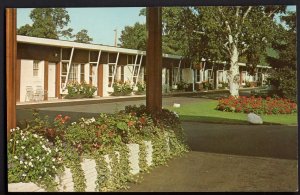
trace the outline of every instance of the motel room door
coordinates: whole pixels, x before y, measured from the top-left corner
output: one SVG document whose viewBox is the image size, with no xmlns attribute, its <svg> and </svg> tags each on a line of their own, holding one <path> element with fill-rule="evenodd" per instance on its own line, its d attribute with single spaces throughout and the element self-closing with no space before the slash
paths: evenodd
<svg viewBox="0 0 300 195">
<path fill-rule="evenodd" d="M 55 90 L 56 86 L 55 88 L 56 78 L 56 65 L 57 64 L 49 62 L 51 63 L 49 63 L 48 74 L 48 98 L 55 98 Z"/>
</svg>

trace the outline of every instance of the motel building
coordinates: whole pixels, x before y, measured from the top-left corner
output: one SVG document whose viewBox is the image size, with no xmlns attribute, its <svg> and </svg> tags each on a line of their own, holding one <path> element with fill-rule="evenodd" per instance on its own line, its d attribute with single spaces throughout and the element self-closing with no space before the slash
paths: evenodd
<svg viewBox="0 0 300 195">
<path fill-rule="evenodd" d="M 136 83 L 146 81 L 147 71 L 145 67 L 146 63 L 146 52 L 138 50 L 115 47 L 95 44 L 89 44 L 58 40 L 17 35 L 17 55 L 16 78 L 16 102 L 23 102 L 32 101 L 29 95 L 33 93 L 38 96 L 40 96 L 39 100 L 47 100 L 64 98 L 62 97 L 67 94 L 67 85 L 69 81 L 86 82 L 98 88 L 94 95 L 100 97 L 108 97 L 113 91 L 113 83 L 117 81 L 130 82 L 135 89 Z M 204 60 L 199 64 L 193 66 L 180 56 L 167 54 L 163 54 L 162 63 L 162 93 L 168 93 L 178 89 L 178 85 L 183 82 L 187 84 L 185 91 L 194 91 L 203 90 L 203 82 L 211 83 L 212 89 L 219 89 L 225 83 L 227 83 L 227 72 L 229 67 L 225 62 L 219 63 L 211 63 Z M 256 75 L 252 76 L 248 74 L 244 63 L 239 63 L 240 69 L 240 86 L 246 86 L 246 83 L 251 83 L 251 86 L 260 86 L 267 76 L 267 70 L 269 67 L 258 65 Z"/>
</svg>

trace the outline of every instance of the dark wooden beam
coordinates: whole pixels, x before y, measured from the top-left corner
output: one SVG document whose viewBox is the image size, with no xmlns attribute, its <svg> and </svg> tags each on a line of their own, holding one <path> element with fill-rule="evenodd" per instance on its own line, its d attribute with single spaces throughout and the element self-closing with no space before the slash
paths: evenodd
<svg viewBox="0 0 300 195">
<path fill-rule="evenodd" d="M 55 86 L 55 97 L 58 97 L 56 98 L 61 99 L 60 90 L 60 62 L 57 62 L 56 65 L 56 71 L 55 75 L 56 79 Z"/>
<path fill-rule="evenodd" d="M 148 35 L 146 55 L 147 55 L 146 62 L 147 73 L 147 77 L 146 84 L 147 82 L 146 99 L 146 106 L 148 111 L 154 115 L 162 110 L 162 12 L 160 7 L 147 7 L 147 29 Z"/>
<path fill-rule="evenodd" d="M 15 80 L 16 84 L 16 102 L 20 102 L 20 90 L 21 74 L 21 59 L 17 59 L 16 68 L 16 74 L 15 72 L 16 82 Z"/>
<path fill-rule="evenodd" d="M 97 81 L 97 95 L 101 97 L 103 97 L 103 76 L 104 78 L 103 73 L 103 64 L 99 64 L 98 67 L 97 78 L 98 76 Z"/>
<path fill-rule="evenodd" d="M 10 129 L 15 128 L 16 126 L 16 81 L 15 76 L 17 59 L 17 52 L 16 31 L 16 9 L 14 8 L 7 8 L 6 11 L 6 87 L 7 109 L 7 139 L 9 139 Z"/>
</svg>

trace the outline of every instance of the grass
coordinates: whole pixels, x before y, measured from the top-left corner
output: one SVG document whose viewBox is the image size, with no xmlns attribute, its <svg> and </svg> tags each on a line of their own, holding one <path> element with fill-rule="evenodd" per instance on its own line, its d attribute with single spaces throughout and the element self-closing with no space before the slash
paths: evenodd
<svg viewBox="0 0 300 195">
<path fill-rule="evenodd" d="M 249 124 L 247 121 L 247 114 L 243 113 L 226 112 L 220 111 L 215 109 L 219 101 L 213 100 L 202 102 L 182 105 L 180 108 L 169 107 L 168 109 L 172 110 L 178 113 L 181 120 L 184 121 L 195 121 L 212 123 L 216 123 L 239 124 Z M 270 124 L 293 125 L 297 125 L 297 113 L 293 114 L 289 114 L 271 115 L 261 115 L 265 125 L 266 124 Z"/>
</svg>

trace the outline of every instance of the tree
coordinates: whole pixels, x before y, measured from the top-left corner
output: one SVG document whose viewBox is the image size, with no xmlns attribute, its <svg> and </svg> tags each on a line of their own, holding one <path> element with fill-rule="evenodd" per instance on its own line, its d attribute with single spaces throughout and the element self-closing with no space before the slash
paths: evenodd
<svg viewBox="0 0 300 195">
<path fill-rule="evenodd" d="M 118 46 L 131 49 L 146 50 L 146 29 L 146 25 L 145 24 L 141 24 L 137 22 L 137 23 L 134 24 L 134 26 L 127 26 L 121 31 L 121 35 L 119 39 L 119 41 L 122 43 Z"/>
<path fill-rule="evenodd" d="M 89 43 L 93 41 L 93 40 L 90 36 L 89 38 L 88 31 L 85 29 L 83 29 L 80 31 L 75 35 L 74 36 L 75 38 L 75 42 L 85 43 Z"/>
<path fill-rule="evenodd" d="M 281 20 L 287 24 L 287 28 L 285 28 L 281 25 L 279 25 L 281 31 L 277 34 L 276 39 L 272 42 L 272 46 L 279 55 L 275 57 L 271 56 L 267 56 L 267 61 L 271 64 L 272 68 L 270 72 L 270 77 L 269 79 L 272 85 L 273 85 L 280 91 L 280 95 L 290 99 L 296 102 L 297 101 L 296 96 L 297 83 L 296 74 L 297 65 L 296 58 L 296 12 L 289 12 L 287 15 L 281 16 Z"/>
<path fill-rule="evenodd" d="M 37 37 L 46 38 L 59 39 L 60 37 L 71 38 L 72 36 L 72 30 L 71 28 L 67 28 L 68 23 L 70 22 L 70 18 L 65 8 L 36 8 L 31 11 L 30 16 L 31 20 L 34 21 L 32 25 L 27 24 L 23 26 L 18 29 L 17 33 L 21 35 Z"/>
</svg>

